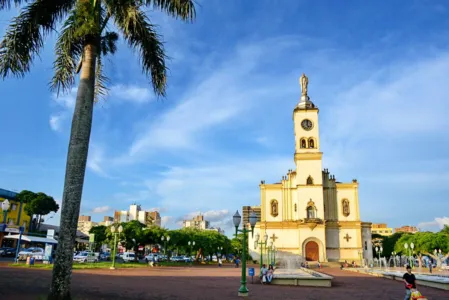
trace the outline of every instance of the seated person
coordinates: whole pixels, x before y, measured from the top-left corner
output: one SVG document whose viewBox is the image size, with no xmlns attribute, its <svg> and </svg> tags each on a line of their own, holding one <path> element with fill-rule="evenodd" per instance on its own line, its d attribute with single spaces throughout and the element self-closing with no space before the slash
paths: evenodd
<svg viewBox="0 0 449 300">
<path fill-rule="evenodd" d="M 271 283 L 272 279 L 273 279 L 273 275 L 274 271 L 273 265 L 269 265 L 269 268 L 268 268 L 266 277 L 267 283 Z"/>
<path fill-rule="evenodd" d="M 267 269 L 265 264 L 264 263 L 260 271 L 260 276 L 261 282 L 263 285 L 266 281 L 267 283 L 267 277 L 268 269 Z"/>
</svg>

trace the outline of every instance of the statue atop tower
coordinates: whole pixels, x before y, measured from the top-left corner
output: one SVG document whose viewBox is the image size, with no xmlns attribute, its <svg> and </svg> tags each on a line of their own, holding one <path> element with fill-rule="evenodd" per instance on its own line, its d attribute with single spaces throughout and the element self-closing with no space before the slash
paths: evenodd
<svg viewBox="0 0 449 300">
<path fill-rule="evenodd" d="M 315 108 L 315 106 L 308 96 L 308 86 L 309 80 L 307 76 L 306 76 L 304 72 L 300 77 L 299 79 L 299 83 L 301 88 L 301 94 L 300 101 L 297 106 L 298 108 L 302 109 L 306 109 Z"/>
<path fill-rule="evenodd" d="M 308 77 L 303 73 L 299 79 L 300 87 L 301 85 L 302 96 L 307 96 L 308 88 Z"/>
</svg>

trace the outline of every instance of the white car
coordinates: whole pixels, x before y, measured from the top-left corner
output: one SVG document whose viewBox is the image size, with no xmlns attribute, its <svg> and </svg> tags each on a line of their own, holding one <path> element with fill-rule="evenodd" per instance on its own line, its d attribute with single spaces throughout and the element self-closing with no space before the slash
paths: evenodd
<svg viewBox="0 0 449 300">
<path fill-rule="evenodd" d="M 158 262 L 159 260 L 160 262 L 161 258 L 157 253 L 151 253 L 149 254 L 148 255 L 144 257 L 145 262 L 152 262 L 154 257 L 155 258 L 156 258 Z"/>
<path fill-rule="evenodd" d="M 44 249 L 36 247 L 32 247 L 23 250 L 18 253 L 19 259 L 20 260 L 25 260 L 29 257 L 33 257 L 36 260 L 43 260 L 45 255 L 44 254 Z"/>
<path fill-rule="evenodd" d="M 127 252 L 123 253 L 122 257 L 120 258 L 122 258 L 124 262 L 130 262 L 135 260 L 135 254 L 130 252 Z"/>
<path fill-rule="evenodd" d="M 86 252 L 81 252 L 78 254 L 74 256 L 73 261 L 76 262 L 84 263 L 87 262 L 91 263 L 92 262 L 98 262 L 99 260 L 95 253 L 84 251 Z"/>
</svg>

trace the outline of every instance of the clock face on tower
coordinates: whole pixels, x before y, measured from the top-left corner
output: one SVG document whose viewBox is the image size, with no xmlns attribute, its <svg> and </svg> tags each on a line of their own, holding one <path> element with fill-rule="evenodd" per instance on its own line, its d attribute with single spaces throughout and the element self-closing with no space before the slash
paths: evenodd
<svg viewBox="0 0 449 300">
<path fill-rule="evenodd" d="M 302 119 L 301 125 L 303 129 L 308 131 L 312 129 L 313 125 L 312 121 L 308 120 L 309 119 L 304 119 L 303 121 Z"/>
</svg>

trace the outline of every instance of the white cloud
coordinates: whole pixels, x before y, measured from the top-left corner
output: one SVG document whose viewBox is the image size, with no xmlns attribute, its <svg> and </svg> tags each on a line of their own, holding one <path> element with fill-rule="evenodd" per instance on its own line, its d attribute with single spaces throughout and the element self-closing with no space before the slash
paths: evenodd
<svg viewBox="0 0 449 300">
<path fill-rule="evenodd" d="M 264 59 L 266 53 L 279 51 L 292 44 L 277 43 L 278 48 L 273 46 L 273 40 L 268 40 L 260 43 L 237 47 L 234 53 L 217 67 L 215 61 L 213 69 L 205 64 L 203 72 L 199 72 L 198 78 L 192 80 L 185 93 L 179 97 L 179 102 L 175 107 L 156 118 L 139 127 L 140 131 L 136 134 L 136 138 L 129 149 L 128 153 L 115 161 L 119 163 L 134 163 L 147 154 L 157 151 L 171 150 L 176 151 L 184 150 L 197 151 L 203 147 L 205 142 L 202 137 L 205 133 L 230 124 L 245 113 L 252 114 L 251 108 L 265 101 L 271 101 L 279 96 L 279 89 L 275 86 L 275 82 L 281 82 L 282 78 L 273 79 L 269 74 L 263 76 L 257 73 L 258 62 Z M 253 80 L 246 80 L 252 76 Z M 296 85 L 291 89 L 297 89 Z M 288 93 L 288 89 L 282 91 Z"/>
<path fill-rule="evenodd" d="M 50 121 L 49 119 L 50 126 L 53 131 L 61 131 L 62 122 L 65 118 L 65 115 L 63 114 L 54 114 L 50 116 Z"/>
<path fill-rule="evenodd" d="M 423 135 L 441 131 L 449 126 L 447 115 L 449 111 L 449 103 L 447 99 L 449 88 L 444 79 L 444 74 L 449 74 L 449 53 L 426 59 L 420 61 L 397 63 L 393 66 L 379 67 L 373 75 L 364 77 L 349 88 L 343 90 L 334 96 L 335 100 L 330 107 L 326 107 L 326 125 L 332 128 L 332 132 L 328 133 L 335 140 L 350 137 L 352 141 L 382 138 L 384 142 L 392 138 L 409 135 Z"/>
<path fill-rule="evenodd" d="M 93 209 L 92 208 L 92 213 L 97 214 L 104 213 L 112 210 L 113 209 L 109 206 L 100 206 L 102 207 L 97 207 Z"/>
<path fill-rule="evenodd" d="M 166 227 L 166 228 L 171 226 L 173 222 L 174 218 L 175 217 L 169 216 L 161 216 L 161 225 L 162 227 Z"/>
<path fill-rule="evenodd" d="M 105 159 L 104 154 L 104 149 L 98 145 L 92 144 L 89 147 L 89 151 L 87 163 L 87 168 L 88 168 L 98 175 L 99 175 L 103 177 L 111 177 L 103 170 L 102 165 Z"/>
<path fill-rule="evenodd" d="M 51 114 L 49 122 L 50 126 L 53 131 L 62 132 L 64 123 L 69 117 L 71 112 L 73 111 L 76 99 L 77 89 L 73 88 L 68 92 L 59 94 L 59 97 L 56 93 L 52 94 L 52 99 L 59 109 L 59 112 Z"/>
<path fill-rule="evenodd" d="M 151 90 L 145 87 L 141 87 L 136 85 L 128 85 L 118 84 L 120 85 L 115 85 L 110 88 L 110 96 L 113 98 L 117 98 L 123 101 L 137 103 L 145 103 L 150 101 L 154 98 L 153 94 Z"/>
<path fill-rule="evenodd" d="M 151 182 L 149 186 L 163 207 L 190 211 L 194 208 L 195 213 L 202 211 L 214 220 L 227 214 L 228 210 L 215 211 L 216 207 L 225 207 L 230 210 L 240 209 L 244 205 L 253 205 L 259 203 L 259 192 L 258 183 L 263 179 L 269 181 L 278 181 L 285 172 L 294 165 L 291 158 L 268 158 L 248 160 L 231 160 L 218 163 L 211 163 L 206 166 L 174 167 L 157 175 Z"/>
<path fill-rule="evenodd" d="M 59 94 L 59 96 L 55 93 L 52 94 L 52 101 L 58 108 L 59 112 L 51 115 L 49 120 L 52 130 L 57 131 L 63 131 L 63 124 L 73 112 L 75 106 L 77 93 L 77 87 L 73 87 L 69 92 Z M 108 98 L 113 102 L 122 101 L 133 103 L 145 103 L 151 101 L 154 97 L 152 92 L 148 88 L 135 85 L 118 84 L 111 87 L 108 94 Z"/>
<path fill-rule="evenodd" d="M 53 101 L 60 107 L 68 109 L 73 110 L 76 101 L 77 89 L 78 88 L 74 87 L 68 92 L 59 94 L 59 97 L 55 92 L 52 96 Z"/>
<path fill-rule="evenodd" d="M 422 222 L 418 224 L 418 228 L 433 229 L 436 227 L 440 229 L 443 229 L 445 225 L 448 225 L 449 227 L 449 217 L 442 217 L 440 218 L 438 217 L 433 220 L 435 221 L 426 222 Z"/>
</svg>

